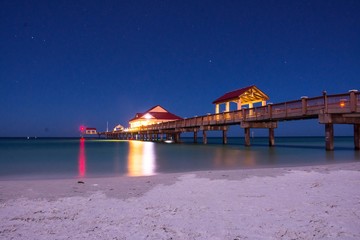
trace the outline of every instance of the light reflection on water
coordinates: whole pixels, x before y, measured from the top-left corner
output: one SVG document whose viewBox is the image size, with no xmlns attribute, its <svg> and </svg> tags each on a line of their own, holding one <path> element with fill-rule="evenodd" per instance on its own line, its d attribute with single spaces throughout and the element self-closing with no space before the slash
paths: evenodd
<svg viewBox="0 0 360 240">
<path fill-rule="evenodd" d="M 81 177 L 85 177 L 86 175 L 86 163 L 85 146 L 85 139 L 83 138 L 80 139 L 79 149 L 78 166 L 78 176 Z"/>
<path fill-rule="evenodd" d="M 147 176 L 154 175 L 156 166 L 155 159 L 155 143 L 151 142 L 133 141 L 129 141 L 129 150 L 127 158 L 128 162 L 128 176 Z"/>
<path fill-rule="evenodd" d="M 0 139 L 0 179 L 36 178 L 40 179 L 47 178 L 79 178 L 121 176 L 148 176 L 161 173 L 198 171 L 205 170 L 216 170 L 288 166 L 360 161 L 360 151 L 353 151 L 353 138 L 338 138 L 335 151 L 331 152 L 325 151 L 323 138 L 277 138 L 277 146 L 271 148 L 267 146 L 267 138 L 254 139 L 254 144 L 250 147 L 244 147 L 238 138 L 229 140 L 229 145 L 221 145 L 221 139 L 210 139 L 209 145 L 187 143 L 183 144 L 167 144 L 137 141 L 74 139 L 34 139 L 30 140 L 18 139 Z"/>
</svg>

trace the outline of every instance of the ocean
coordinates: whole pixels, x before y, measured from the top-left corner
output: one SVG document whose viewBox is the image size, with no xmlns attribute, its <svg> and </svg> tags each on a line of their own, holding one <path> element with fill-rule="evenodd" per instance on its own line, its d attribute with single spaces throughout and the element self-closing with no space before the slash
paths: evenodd
<svg viewBox="0 0 360 240">
<path fill-rule="evenodd" d="M 252 139 L 250 148 L 244 146 L 243 138 L 228 138 L 228 144 L 223 146 L 221 138 L 208 138 L 208 145 L 203 145 L 200 137 L 197 144 L 192 143 L 193 138 L 181 138 L 183 143 L 175 144 L 135 141 L 110 140 L 102 139 L 68 139 L 56 138 L 52 139 L 0 138 L 0 180 L 29 179 L 57 179 L 68 178 L 79 179 L 99 177 L 130 176 L 147 176 L 165 173 L 237 169 L 296 166 L 351 162 L 360 161 L 360 151 L 354 151 L 353 137 L 335 137 L 335 151 L 325 151 L 324 142 L 324 137 L 275 137 L 275 147 L 268 147 L 268 138 L 257 137 Z"/>
</svg>

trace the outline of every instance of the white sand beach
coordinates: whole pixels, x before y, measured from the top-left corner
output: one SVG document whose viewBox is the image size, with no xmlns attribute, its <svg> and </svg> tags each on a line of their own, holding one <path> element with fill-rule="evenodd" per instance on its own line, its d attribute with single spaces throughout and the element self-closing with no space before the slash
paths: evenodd
<svg viewBox="0 0 360 240">
<path fill-rule="evenodd" d="M 148 177 L 126 177 L 85 179 L 83 184 L 73 180 L 0 181 L 0 239 L 232 239 L 360 239 L 360 163 L 347 163 L 316 166 L 204 172 L 198 172 L 182 174 L 165 174 Z"/>
</svg>

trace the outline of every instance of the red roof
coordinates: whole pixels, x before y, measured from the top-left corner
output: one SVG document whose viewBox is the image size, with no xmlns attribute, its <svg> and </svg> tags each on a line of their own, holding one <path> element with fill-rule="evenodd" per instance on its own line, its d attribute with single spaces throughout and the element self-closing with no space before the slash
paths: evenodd
<svg viewBox="0 0 360 240">
<path fill-rule="evenodd" d="M 96 128 L 92 128 L 88 127 L 88 128 L 85 129 L 87 130 L 96 130 Z"/>
<path fill-rule="evenodd" d="M 168 112 L 152 112 L 153 109 L 159 106 L 160 105 L 158 105 L 154 107 L 149 109 L 149 110 L 144 113 L 137 113 L 135 117 L 130 120 L 130 122 L 143 117 L 144 115 L 149 114 L 155 118 L 155 119 L 162 120 L 178 120 L 182 119 L 182 118 L 176 115 L 171 113 L 166 110 Z"/>
</svg>

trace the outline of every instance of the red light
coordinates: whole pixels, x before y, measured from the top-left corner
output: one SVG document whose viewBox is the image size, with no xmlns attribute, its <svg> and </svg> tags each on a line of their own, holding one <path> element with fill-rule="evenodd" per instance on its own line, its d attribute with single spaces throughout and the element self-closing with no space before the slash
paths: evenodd
<svg viewBox="0 0 360 240">
<path fill-rule="evenodd" d="M 80 126 L 80 131 L 83 132 L 84 132 L 85 128 L 85 126 Z"/>
</svg>

